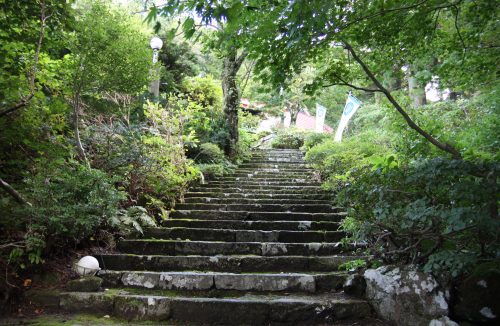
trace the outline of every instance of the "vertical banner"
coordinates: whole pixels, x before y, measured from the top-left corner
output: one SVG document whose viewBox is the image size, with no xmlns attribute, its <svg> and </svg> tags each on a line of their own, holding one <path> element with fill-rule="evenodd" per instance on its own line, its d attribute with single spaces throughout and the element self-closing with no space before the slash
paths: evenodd
<svg viewBox="0 0 500 326">
<path fill-rule="evenodd" d="M 355 97 L 353 95 L 349 94 L 341 118 L 338 128 L 336 132 L 334 140 L 339 143 L 342 139 L 342 134 L 350 119 L 361 105 L 361 101 L 360 101 Z"/>
<path fill-rule="evenodd" d="M 316 120 L 315 118 L 316 123 L 315 127 L 315 131 L 319 133 L 323 133 L 324 121 L 325 121 L 326 111 L 327 109 L 321 105 L 317 103 L 316 104 Z"/>
</svg>

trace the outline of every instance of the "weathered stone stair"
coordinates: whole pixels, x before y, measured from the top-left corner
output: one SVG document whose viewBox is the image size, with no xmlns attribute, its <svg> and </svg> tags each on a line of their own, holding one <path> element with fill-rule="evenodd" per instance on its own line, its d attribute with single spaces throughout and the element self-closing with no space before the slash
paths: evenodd
<svg viewBox="0 0 500 326">
<path fill-rule="evenodd" d="M 339 241 L 344 236 L 338 229 L 340 220 L 345 216 L 341 209 L 331 206 L 328 194 L 322 191 L 312 169 L 304 163 L 301 152 L 296 150 L 255 151 L 252 160 L 241 165 L 233 175 L 220 178 L 192 189 L 186 194 L 185 202 L 179 205 L 162 227 L 146 229 L 143 238 L 122 240 L 119 244 L 120 254 L 101 255 L 100 262 L 105 269 L 99 273 L 109 290 L 101 293 L 62 293 L 61 307 L 68 310 L 75 309 L 112 314 L 129 319 L 171 320 L 177 323 L 245 325 L 289 324 L 333 324 L 346 319 L 361 319 L 370 315 L 371 309 L 364 300 L 348 297 L 340 291 L 347 274 L 338 271 L 338 265 L 358 257 L 352 256 L 353 246 L 342 246 Z"/>
</svg>

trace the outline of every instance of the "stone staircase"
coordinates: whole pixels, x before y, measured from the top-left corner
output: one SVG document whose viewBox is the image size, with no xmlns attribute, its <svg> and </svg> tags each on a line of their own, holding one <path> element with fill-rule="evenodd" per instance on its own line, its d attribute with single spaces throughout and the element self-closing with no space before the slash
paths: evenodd
<svg viewBox="0 0 500 326">
<path fill-rule="evenodd" d="M 303 324 L 335 324 L 341 320 L 357 320 L 371 315 L 370 306 L 363 300 L 346 296 L 340 290 L 347 274 L 338 271 L 338 265 L 357 257 L 349 256 L 352 249 L 341 246 L 338 241 L 344 236 L 337 228 L 345 213 L 330 204 L 329 195 L 323 192 L 313 170 L 304 163 L 302 153 L 296 150 L 261 150 L 254 153 L 252 160 L 239 166 L 235 173 L 194 188 L 186 194 L 185 202 L 177 205 L 169 220 L 162 227 L 145 229 L 144 238 L 123 240 L 119 244 L 120 253 L 99 256 L 102 271 L 98 275 L 104 279 L 106 291 L 94 293 L 66 292 L 61 295 L 60 305 L 63 309 L 96 312 L 115 315 L 132 320 L 169 320 L 176 323 L 187 324 L 267 325 L 272 324 L 298 325 Z"/>
</svg>

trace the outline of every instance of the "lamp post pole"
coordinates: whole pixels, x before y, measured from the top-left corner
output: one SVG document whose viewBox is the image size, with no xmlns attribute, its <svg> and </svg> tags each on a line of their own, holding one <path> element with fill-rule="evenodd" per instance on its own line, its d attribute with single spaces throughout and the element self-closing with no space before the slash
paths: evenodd
<svg viewBox="0 0 500 326">
<path fill-rule="evenodd" d="M 153 37 L 150 42 L 150 45 L 153 50 L 153 65 L 156 65 L 158 58 L 159 51 L 163 45 L 163 41 L 158 37 Z M 150 87 L 150 91 L 153 95 L 156 100 L 159 96 L 159 89 L 160 81 L 159 72 L 159 68 L 155 66 L 154 71 L 155 78 L 151 83 Z"/>
</svg>

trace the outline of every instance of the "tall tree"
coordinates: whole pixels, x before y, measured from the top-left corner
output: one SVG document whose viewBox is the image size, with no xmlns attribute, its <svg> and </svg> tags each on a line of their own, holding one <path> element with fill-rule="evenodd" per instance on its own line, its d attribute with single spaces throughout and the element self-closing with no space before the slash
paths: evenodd
<svg viewBox="0 0 500 326">
<path fill-rule="evenodd" d="M 144 88 L 148 81 L 150 68 L 151 56 L 148 46 L 148 36 L 140 29 L 140 24 L 128 15 L 123 13 L 100 1 L 94 2 L 84 2 L 79 9 L 80 14 L 77 18 L 76 31 L 68 40 L 68 47 L 71 53 L 68 57 L 69 80 L 67 80 L 70 90 L 73 113 L 73 125 L 75 134 L 76 148 L 80 159 L 86 161 L 85 151 L 80 136 L 80 127 L 82 111 L 86 103 L 101 99 L 104 92 L 112 92 L 135 93 Z"/>
<path fill-rule="evenodd" d="M 210 35 L 204 39 L 205 45 L 219 54 L 223 61 L 222 73 L 221 77 L 224 96 L 224 112 L 226 119 L 228 135 L 224 147 L 225 152 L 232 160 L 237 156 L 239 135 L 238 126 L 238 113 L 240 106 L 240 91 L 237 84 L 237 75 L 247 55 L 240 41 L 242 35 L 245 31 L 245 21 L 249 18 L 244 15 L 244 5 L 239 1 L 227 0 L 204 1 L 200 0 L 173 0 L 161 7 L 153 7 L 148 18 L 152 19 L 158 15 L 170 17 L 174 15 L 182 15 L 186 17 L 182 26 L 185 38 L 200 37 L 202 32 L 200 28 L 206 27 L 211 29 Z"/>
</svg>

